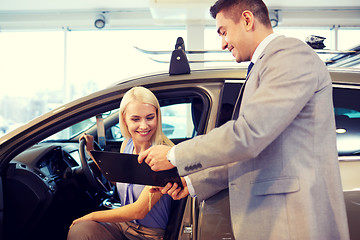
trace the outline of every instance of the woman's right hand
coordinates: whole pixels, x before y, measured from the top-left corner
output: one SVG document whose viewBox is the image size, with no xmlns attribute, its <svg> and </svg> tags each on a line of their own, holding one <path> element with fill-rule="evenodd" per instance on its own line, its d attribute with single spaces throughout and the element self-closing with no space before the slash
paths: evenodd
<svg viewBox="0 0 360 240">
<path fill-rule="evenodd" d="M 80 142 L 83 139 L 85 139 L 86 143 L 85 144 L 86 150 L 89 151 L 89 152 L 94 150 L 94 137 L 91 135 L 87 135 L 85 132 L 79 139 Z"/>
<path fill-rule="evenodd" d="M 179 187 L 177 183 L 171 184 L 173 183 L 167 183 L 166 187 L 160 188 L 161 193 L 170 195 L 174 200 L 179 200 L 189 195 L 189 191 L 185 180 L 184 177 L 180 177 L 181 180 L 184 188 Z M 156 191 L 155 189 L 152 191 Z"/>
</svg>

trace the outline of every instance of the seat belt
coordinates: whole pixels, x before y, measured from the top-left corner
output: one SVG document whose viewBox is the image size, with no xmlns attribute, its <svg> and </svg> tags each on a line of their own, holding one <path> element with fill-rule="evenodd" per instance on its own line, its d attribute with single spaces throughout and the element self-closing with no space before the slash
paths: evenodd
<svg viewBox="0 0 360 240">
<path fill-rule="evenodd" d="M 96 115 L 97 132 L 98 138 L 98 142 L 101 148 L 104 149 L 106 145 L 105 132 L 104 124 L 102 114 L 98 114 L 100 115 Z"/>
</svg>

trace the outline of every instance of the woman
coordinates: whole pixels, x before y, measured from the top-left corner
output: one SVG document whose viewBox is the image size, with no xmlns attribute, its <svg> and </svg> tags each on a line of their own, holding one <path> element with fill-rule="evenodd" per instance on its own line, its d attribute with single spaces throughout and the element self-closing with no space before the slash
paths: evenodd
<svg viewBox="0 0 360 240">
<path fill-rule="evenodd" d="M 150 192 L 151 187 L 137 184 L 116 183 L 122 206 L 116 209 L 97 211 L 86 215 L 73 221 L 68 234 L 68 240 L 75 239 L 163 239 L 164 234 L 167 223 L 172 201 L 171 197 L 164 195 L 158 191 L 154 193 Z M 121 102 L 119 112 L 119 122 L 121 133 L 125 138 L 120 151 L 126 153 L 139 154 L 153 145 L 168 145 L 172 146 L 174 144 L 162 133 L 160 107 L 157 99 L 151 91 L 142 87 L 134 87 L 125 94 Z M 89 135 L 84 135 L 87 151 L 93 150 L 93 137 Z"/>
</svg>

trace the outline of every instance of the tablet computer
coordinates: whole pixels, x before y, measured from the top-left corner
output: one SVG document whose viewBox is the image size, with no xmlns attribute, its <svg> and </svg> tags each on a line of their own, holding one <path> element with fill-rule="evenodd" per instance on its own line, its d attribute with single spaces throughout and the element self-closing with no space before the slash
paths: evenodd
<svg viewBox="0 0 360 240">
<path fill-rule="evenodd" d="M 114 152 L 104 151 L 90 151 L 99 166 L 103 175 L 110 181 L 115 182 L 120 182 L 164 187 L 168 182 L 174 183 L 176 182 L 182 189 L 183 186 L 179 175 L 176 168 L 168 170 L 155 172 L 156 171 L 151 170 L 150 166 L 144 162 L 139 164 L 137 159 L 139 155 L 131 154 Z"/>
</svg>

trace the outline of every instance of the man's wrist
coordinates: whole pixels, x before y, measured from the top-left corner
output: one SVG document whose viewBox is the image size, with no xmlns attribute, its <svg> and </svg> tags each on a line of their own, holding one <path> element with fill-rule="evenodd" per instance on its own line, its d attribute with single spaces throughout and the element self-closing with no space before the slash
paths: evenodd
<svg viewBox="0 0 360 240">
<path fill-rule="evenodd" d="M 184 176 L 184 178 L 186 182 L 190 196 L 194 198 L 195 197 L 196 197 L 195 189 L 194 188 L 189 177 L 188 176 Z"/>
<path fill-rule="evenodd" d="M 166 156 L 168 161 L 174 166 L 176 167 L 175 154 L 175 147 L 177 146 L 173 146 L 168 152 Z"/>
</svg>

